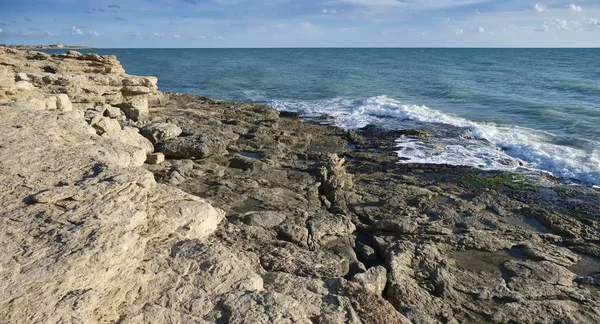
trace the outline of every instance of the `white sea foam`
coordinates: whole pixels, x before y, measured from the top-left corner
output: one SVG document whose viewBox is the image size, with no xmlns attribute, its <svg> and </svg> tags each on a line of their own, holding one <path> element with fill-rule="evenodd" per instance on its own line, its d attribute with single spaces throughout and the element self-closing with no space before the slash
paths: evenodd
<svg viewBox="0 0 600 324">
<path fill-rule="evenodd" d="M 520 168 L 545 171 L 567 180 L 576 180 L 586 184 L 600 185 L 600 143 L 595 143 L 596 149 L 587 150 L 551 143 L 556 139 L 554 135 L 541 131 L 513 126 L 472 121 L 423 106 L 403 104 L 385 95 L 361 100 L 338 99 L 307 101 L 273 101 L 269 103 L 277 109 L 295 111 L 305 116 L 327 115 L 334 118 L 338 126 L 353 129 L 361 128 L 369 124 L 375 124 L 390 128 L 402 127 L 402 120 L 425 123 L 444 124 L 464 128 L 464 135 L 460 138 L 446 138 L 435 144 L 412 138 L 397 138 L 398 152 L 401 163 L 424 163 L 465 165 L 488 169 L 514 170 Z"/>
</svg>

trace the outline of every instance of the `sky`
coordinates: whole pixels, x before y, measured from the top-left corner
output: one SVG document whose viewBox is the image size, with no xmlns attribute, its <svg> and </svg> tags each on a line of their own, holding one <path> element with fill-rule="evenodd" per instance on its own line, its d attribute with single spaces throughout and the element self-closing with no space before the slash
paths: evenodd
<svg viewBox="0 0 600 324">
<path fill-rule="evenodd" d="M 172 47 L 182 48 L 209 47 L 600 47 L 600 0 L 551 0 L 537 1 L 515 0 L 128 0 L 0 0 L 0 44 L 55 44 L 84 45 L 103 48 Z"/>
</svg>

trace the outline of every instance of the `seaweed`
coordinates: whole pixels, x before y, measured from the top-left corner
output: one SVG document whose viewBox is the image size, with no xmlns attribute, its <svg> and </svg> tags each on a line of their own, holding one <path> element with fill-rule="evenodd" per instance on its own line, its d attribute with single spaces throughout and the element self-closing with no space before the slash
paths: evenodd
<svg viewBox="0 0 600 324">
<path fill-rule="evenodd" d="M 505 172 L 491 177 L 486 177 L 479 175 L 475 174 L 471 174 L 465 175 L 461 177 L 461 184 L 465 186 L 471 187 L 486 188 L 492 188 L 499 189 L 504 187 L 508 187 L 514 189 L 529 189 L 534 188 L 530 181 L 523 176 L 519 174 Z"/>
</svg>

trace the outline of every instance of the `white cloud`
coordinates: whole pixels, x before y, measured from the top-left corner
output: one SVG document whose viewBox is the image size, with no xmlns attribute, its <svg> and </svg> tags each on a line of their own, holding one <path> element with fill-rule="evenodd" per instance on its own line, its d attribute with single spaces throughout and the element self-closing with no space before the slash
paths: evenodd
<svg viewBox="0 0 600 324">
<path fill-rule="evenodd" d="M 76 27 L 77 26 L 72 26 L 72 30 L 71 31 L 73 35 L 82 35 L 84 34 L 81 29 Z"/>
<path fill-rule="evenodd" d="M 540 13 L 547 11 L 549 11 L 548 10 L 546 5 L 539 2 L 535 4 L 534 7 L 535 10 Z"/>
<path fill-rule="evenodd" d="M 425 36 L 429 33 L 427 31 L 424 31 L 419 33 L 421 36 Z"/>
<path fill-rule="evenodd" d="M 464 32 L 462 28 L 459 28 L 455 29 L 456 36 L 457 35 L 462 35 Z"/>
<path fill-rule="evenodd" d="M 180 37 L 180 35 L 176 34 L 171 37 L 174 38 L 179 39 Z"/>
<path fill-rule="evenodd" d="M 96 36 L 100 36 L 100 34 L 98 32 L 94 31 L 88 31 L 89 34 Z"/>
<path fill-rule="evenodd" d="M 4 30 L 0 29 L 0 33 L 4 32 L 2 31 Z"/>
<path fill-rule="evenodd" d="M 207 39 L 207 36 L 201 35 L 200 36 L 196 36 L 196 38 L 201 39 Z"/>
<path fill-rule="evenodd" d="M 223 36 L 215 36 L 212 38 L 222 40 L 223 38 Z"/>
<path fill-rule="evenodd" d="M 323 9 L 322 12 L 324 14 L 333 15 L 337 15 L 337 13 L 336 9 Z"/>
<path fill-rule="evenodd" d="M 154 33 L 153 36 L 156 37 L 163 37 L 164 35 L 165 34 L 158 33 Z"/>
<path fill-rule="evenodd" d="M 543 24 L 543 25 L 534 29 L 534 31 L 541 32 L 548 32 L 549 30 L 549 26 L 547 24 Z"/>
<path fill-rule="evenodd" d="M 586 18 L 585 20 L 584 18 L 584 23 L 592 27 L 600 27 L 600 21 L 598 19 L 590 18 Z"/>
<path fill-rule="evenodd" d="M 485 29 L 481 26 L 477 26 L 479 27 L 473 27 L 472 26 L 471 31 L 476 33 L 480 33 L 480 34 L 485 32 Z"/>
<path fill-rule="evenodd" d="M 569 23 L 567 20 L 559 19 L 555 19 L 554 21 L 557 28 L 561 30 L 562 31 L 566 31 L 570 30 Z"/>
<path fill-rule="evenodd" d="M 581 12 L 583 11 L 582 7 L 579 6 L 574 4 L 571 4 L 566 7 L 573 11 L 577 12 Z"/>
<path fill-rule="evenodd" d="M 319 31 L 319 27 L 309 22 L 302 22 L 304 23 L 300 23 L 300 29 L 305 33 L 310 34 L 315 33 Z"/>
</svg>

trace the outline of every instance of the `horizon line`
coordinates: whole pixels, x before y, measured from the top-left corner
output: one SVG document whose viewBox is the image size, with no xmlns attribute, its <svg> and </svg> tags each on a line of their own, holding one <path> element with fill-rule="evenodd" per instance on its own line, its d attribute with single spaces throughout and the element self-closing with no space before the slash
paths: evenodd
<svg viewBox="0 0 600 324">
<path fill-rule="evenodd" d="M 251 47 L 102 47 L 87 46 L 80 50 L 101 49 L 600 49 L 600 46 L 563 47 L 554 47 L 550 46 L 546 47 L 542 46 L 536 47 L 503 46 L 468 47 L 454 46 L 375 46 L 333 46 L 329 47 L 325 46 L 296 46 Z M 70 49 L 51 48 L 48 50 L 68 50 Z M 8 46 L 39 46 L 37 45 L 11 45 Z"/>
</svg>

